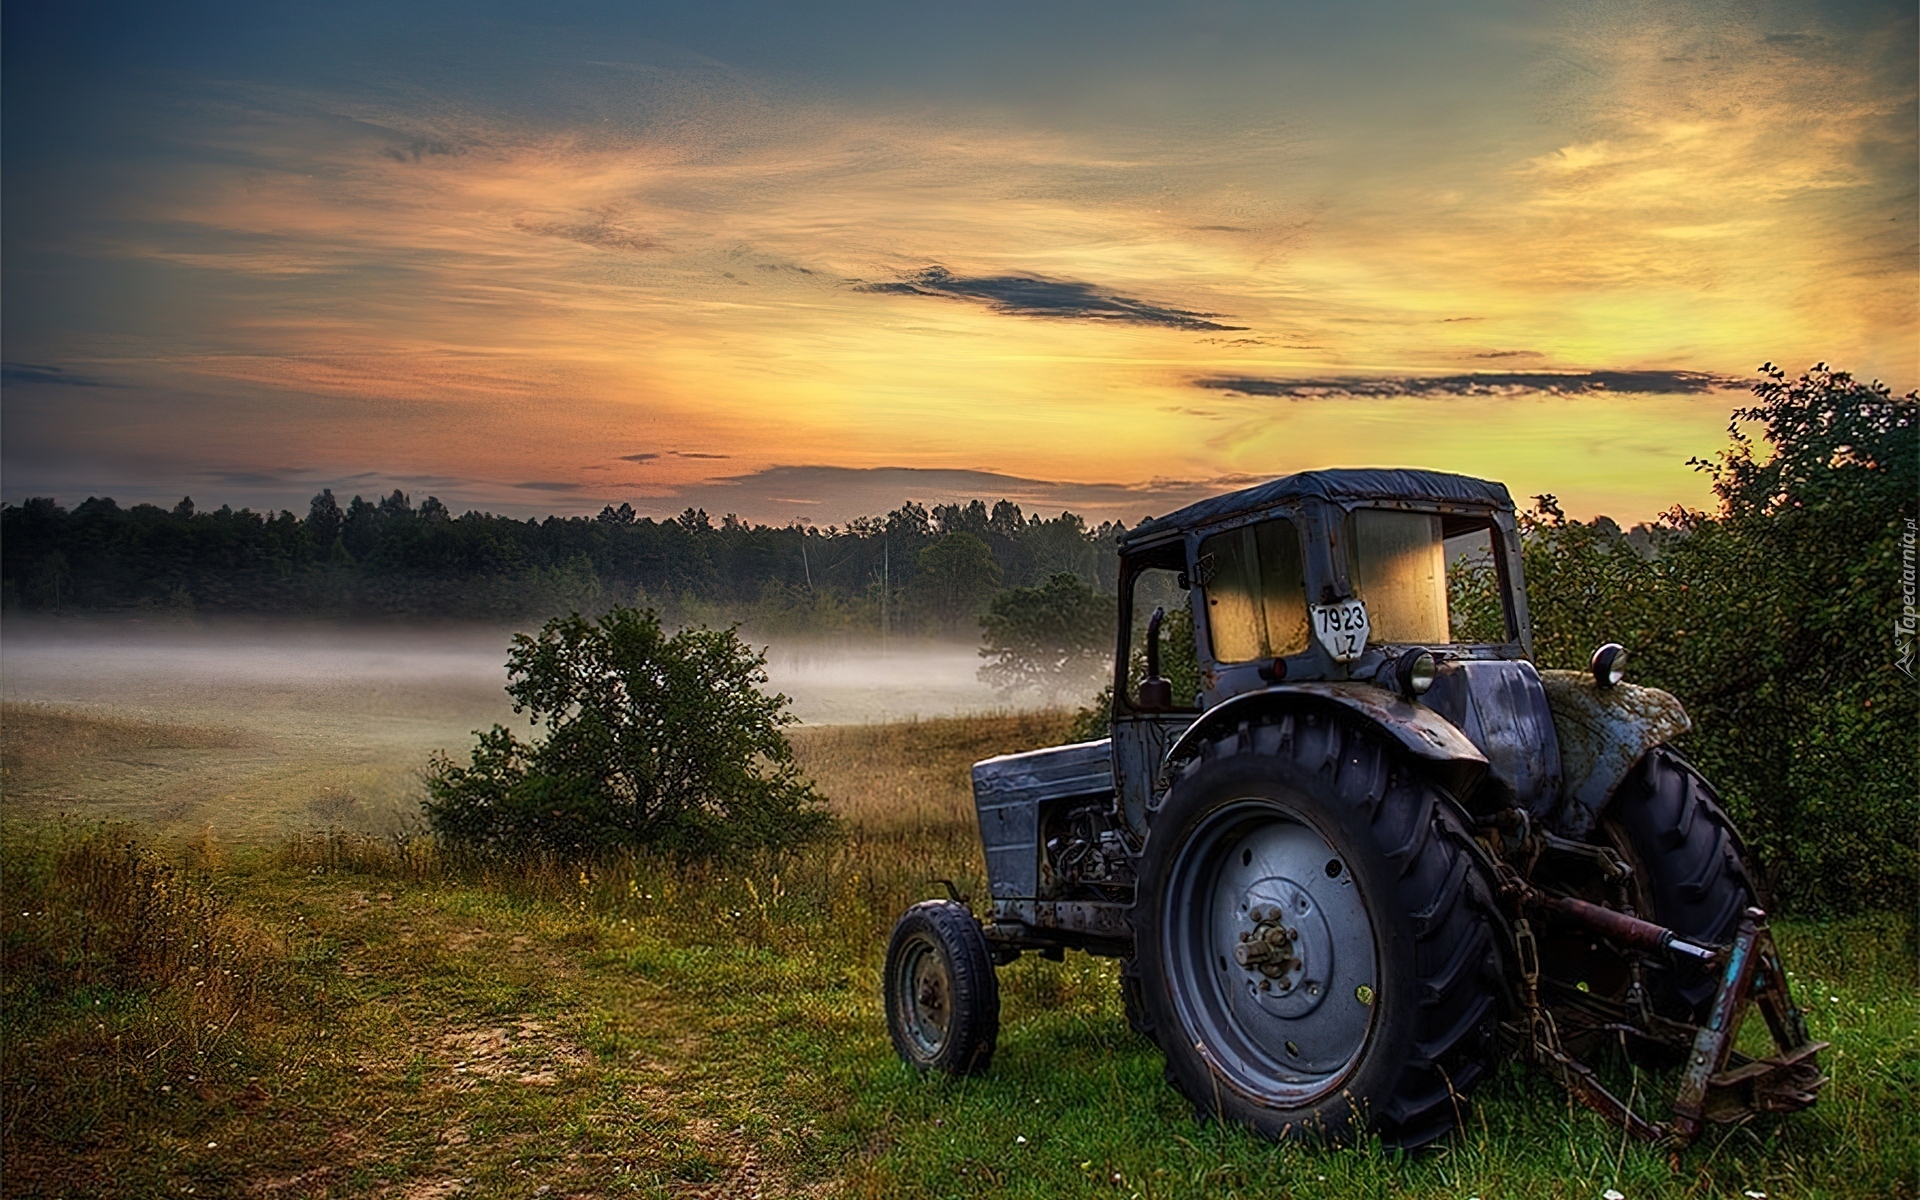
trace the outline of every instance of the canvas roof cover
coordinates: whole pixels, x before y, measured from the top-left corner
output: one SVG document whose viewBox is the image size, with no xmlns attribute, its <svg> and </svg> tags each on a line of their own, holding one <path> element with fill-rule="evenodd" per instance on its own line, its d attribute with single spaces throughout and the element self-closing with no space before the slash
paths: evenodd
<svg viewBox="0 0 1920 1200">
<path fill-rule="evenodd" d="M 1238 514 L 1310 497 L 1338 503 L 1360 500 L 1416 500 L 1511 509 L 1512 501 L 1503 484 L 1447 473 L 1410 469 L 1320 469 L 1292 474 L 1253 487 L 1199 501 L 1167 515 L 1147 521 L 1121 537 L 1123 547 L 1129 548 L 1177 529 L 1186 529 Z"/>
</svg>

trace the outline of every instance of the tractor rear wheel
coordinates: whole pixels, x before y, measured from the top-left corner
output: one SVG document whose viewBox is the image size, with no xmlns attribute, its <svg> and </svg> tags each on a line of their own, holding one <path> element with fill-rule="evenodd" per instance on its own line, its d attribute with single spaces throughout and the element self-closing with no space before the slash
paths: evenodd
<svg viewBox="0 0 1920 1200">
<path fill-rule="evenodd" d="M 1641 759 L 1603 815 L 1602 829 L 1635 867 L 1636 906 L 1643 917 L 1674 930 L 1681 938 L 1698 944 L 1721 945 L 1731 943 L 1743 911 L 1759 902 L 1756 876 L 1742 841 L 1711 786 L 1687 760 L 1668 746 L 1656 746 Z M 1650 963 L 1647 990 L 1657 1013 L 1696 1024 L 1706 1018 L 1718 986 L 1718 973 L 1698 966 L 1660 960 Z"/>
<path fill-rule="evenodd" d="M 1447 1133 L 1459 1119 L 1466 1095 L 1495 1065 L 1499 959 L 1488 884 L 1464 847 L 1468 835 L 1449 802 L 1411 760 L 1359 724 L 1310 712 L 1247 725 L 1205 745 L 1175 778 L 1166 801 L 1151 817 L 1133 918 L 1142 1007 L 1167 1058 L 1169 1079 L 1201 1110 L 1275 1138 L 1351 1140 L 1372 1128 L 1393 1145 L 1415 1148 Z"/>
</svg>

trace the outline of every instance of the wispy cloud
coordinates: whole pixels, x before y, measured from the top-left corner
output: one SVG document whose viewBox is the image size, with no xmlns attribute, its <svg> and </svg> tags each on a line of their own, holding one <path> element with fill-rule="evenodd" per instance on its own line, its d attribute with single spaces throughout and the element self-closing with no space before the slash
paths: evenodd
<svg viewBox="0 0 1920 1200">
<path fill-rule="evenodd" d="M 1412 397 L 1512 396 L 1541 393 L 1566 396 L 1595 394 L 1698 395 L 1740 388 L 1745 382 L 1736 378 L 1703 372 L 1666 370 L 1620 370 L 1579 372 L 1486 372 L 1425 376 L 1342 376 L 1284 377 L 1214 376 L 1193 380 L 1196 387 L 1237 395 L 1299 399 L 1354 399 Z"/>
<path fill-rule="evenodd" d="M 64 368 L 18 362 L 7 362 L 0 365 L 0 382 L 15 384 L 48 384 L 60 386 L 89 387 L 107 386 L 101 381 L 69 371 Z"/>
<path fill-rule="evenodd" d="M 1075 39 L 1076 73 L 919 91 L 849 86 L 798 48 L 789 74 L 611 43 L 594 19 L 513 36 L 475 22 L 460 43 L 384 34 L 380 78 L 327 52 L 268 80 L 230 56 L 213 84 L 173 73 L 164 95 L 118 69 L 91 142 L 101 186 L 81 187 L 9 144 L 8 299 L 36 319 L 8 322 L 8 487 L 114 485 L 136 468 L 160 490 L 218 469 L 266 494 L 271 463 L 312 463 L 309 483 L 374 466 L 383 480 L 457 476 L 472 502 L 526 508 L 699 493 L 720 511 L 839 510 L 828 485 L 862 495 L 854 512 L 897 505 L 901 480 L 861 472 L 989 467 L 1038 503 L 1140 505 L 1217 476 L 1375 459 L 1477 471 L 1633 516 L 1702 495 L 1684 460 L 1717 445 L 1726 411 L 1712 395 L 1753 362 L 1826 359 L 1910 387 L 1915 343 L 1911 17 L 1877 33 L 1818 13 L 1781 25 L 1708 3 L 1552 4 L 1427 34 L 1358 34 L 1331 5 L 1326 20 L 1222 8 L 1210 52 L 1175 67 L 1164 46 L 1117 33 L 1157 74 L 1120 69 L 1109 42 Z M 897 62 L 901 43 L 863 18 L 827 14 L 806 24 L 854 23 L 861 63 Z M 852 475 L 768 482 L 753 471 L 768 463 L 835 464 Z M 1318 395 L 1369 401 L 1363 439 L 1346 405 L 1275 405 Z M 1625 396 L 1608 404 L 1509 404 L 1528 394 Z M 1563 477 L 1599 443 L 1612 457 L 1583 482 Z M 1449 437 L 1470 421 L 1500 423 L 1501 439 Z M 1432 397 L 1453 399 L 1448 431 L 1433 429 Z M 391 29 L 426 29 L 418 12 L 400 5 Z M 1553 370 L 1609 362 L 1673 370 Z"/>
<path fill-rule="evenodd" d="M 1201 331 L 1237 331 L 1247 327 L 1221 324 L 1210 319 L 1222 314 L 1179 309 L 1157 305 L 1101 290 L 1091 283 L 1020 275 L 956 276 L 941 266 L 930 266 L 899 282 L 864 283 L 856 285 L 855 291 L 893 295 L 935 296 L 983 303 L 997 313 L 1016 316 L 1099 321 Z"/>
</svg>

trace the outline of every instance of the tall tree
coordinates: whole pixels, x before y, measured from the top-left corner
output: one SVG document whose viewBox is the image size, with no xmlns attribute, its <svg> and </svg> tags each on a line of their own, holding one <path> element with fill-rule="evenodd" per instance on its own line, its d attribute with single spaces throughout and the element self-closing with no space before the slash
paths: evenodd
<svg viewBox="0 0 1920 1200">
<path fill-rule="evenodd" d="M 976 617 L 984 603 L 1000 588 L 1001 571 L 986 543 L 969 532 L 948 533 L 918 554 L 913 596 L 941 633 L 951 635 L 968 619 Z"/>
<path fill-rule="evenodd" d="M 1108 669 L 1116 638 L 1117 604 L 1114 597 L 1098 593 L 1071 572 L 1058 572 L 1038 587 L 1014 588 L 995 597 L 982 623 L 984 636 L 981 656 L 989 660 L 979 671 L 979 676 L 1009 696 L 1025 691 L 1036 692 L 1050 703 L 1087 693 Z"/>
<path fill-rule="evenodd" d="M 330 488 L 325 488 L 311 500 L 306 525 L 308 533 L 315 545 L 324 554 L 340 534 L 344 519 L 344 515 Z"/>
</svg>

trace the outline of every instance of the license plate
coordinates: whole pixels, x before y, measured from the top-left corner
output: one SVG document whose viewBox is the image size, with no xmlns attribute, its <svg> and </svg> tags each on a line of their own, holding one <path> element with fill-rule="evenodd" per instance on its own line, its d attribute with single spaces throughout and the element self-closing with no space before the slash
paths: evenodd
<svg viewBox="0 0 1920 1200">
<path fill-rule="evenodd" d="M 1349 599 L 1332 604 L 1311 606 L 1311 613 L 1315 635 L 1335 661 L 1348 662 L 1360 656 L 1366 646 L 1370 631 L 1367 613 L 1363 602 L 1358 599 Z"/>
</svg>

